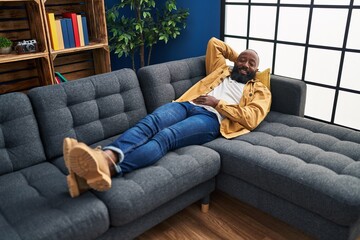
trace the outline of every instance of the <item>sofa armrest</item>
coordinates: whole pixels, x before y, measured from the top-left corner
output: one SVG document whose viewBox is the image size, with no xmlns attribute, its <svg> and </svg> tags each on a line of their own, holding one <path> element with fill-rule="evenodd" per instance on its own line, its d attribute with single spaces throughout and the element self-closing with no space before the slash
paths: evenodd
<svg viewBox="0 0 360 240">
<path fill-rule="evenodd" d="M 272 103 L 271 110 L 279 112 L 303 117 L 304 113 L 306 97 L 306 83 L 302 81 L 295 79 L 273 75 L 271 75 L 271 81 Z"/>
</svg>

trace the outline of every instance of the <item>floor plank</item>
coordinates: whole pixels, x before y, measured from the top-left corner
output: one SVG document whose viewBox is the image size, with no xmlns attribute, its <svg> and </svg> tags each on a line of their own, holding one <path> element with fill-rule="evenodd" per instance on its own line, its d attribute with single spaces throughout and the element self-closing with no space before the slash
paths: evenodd
<svg viewBox="0 0 360 240">
<path fill-rule="evenodd" d="M 315 239 L 275 218 L 246 204 L 239 201 L 220 191 L 216 191 L 211 196 L 210 208 L 209 212 L 205 214 L 200 211 L 200 203 L 195 203 L 146 232 L 139 236 L 136 240 L 178 240 L 185 239 L 198 240 L 209 239 L 214 240 L 218 239 L 245 240 L 290 240 L 294 239 L 309 240 Z"/>
</svg>

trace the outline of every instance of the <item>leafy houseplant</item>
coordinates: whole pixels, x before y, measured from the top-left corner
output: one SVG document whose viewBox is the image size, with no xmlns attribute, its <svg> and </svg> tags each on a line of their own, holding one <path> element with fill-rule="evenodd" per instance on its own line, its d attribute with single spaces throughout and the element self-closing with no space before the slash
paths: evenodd
<svg viewBox="0 0 360 240">
<path fill-rule="evenodd" d="M 170 39 L 174 39 L 180 35 L 181 29 L 186 27 L 186 20 L 189 15 L 188 9 L 177 9 L 176 4 L 176 0 L 167 0 L 164 7 L 161 9 L 156 8 L 155 4 L 155 0 L 119 0 L 119 2 L 106 12 L 108 26 L 110 34 L 109 40 L 111 49 L 119 58 L 123 56 L 131 56 L 133 69 L 135 70 L 135 53 L 139 50 L 140 60 L 140 67 L 145 66 L 145 49 L 148 49 L 147 56 L 147 64 L 149 66 L 153 47 L 160 41 L 167 43 Z M 126 7 L 130 8 L 131 12 L 134 16 L 129 17 L 122 15 L 120 17 L 120 10 Z"/>
<path fill-rule="evenodd" d="M 0 35 L 0 54 L 7 54 L 11 52 L 12 48 L 12 41 L 4 37 L 1 37 Z"/>
</svg>

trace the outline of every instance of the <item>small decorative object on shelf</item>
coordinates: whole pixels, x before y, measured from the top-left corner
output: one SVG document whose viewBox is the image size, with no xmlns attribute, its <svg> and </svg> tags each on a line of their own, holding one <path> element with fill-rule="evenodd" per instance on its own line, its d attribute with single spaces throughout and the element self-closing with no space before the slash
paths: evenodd
<svg viewBox="0 0 360 240">
<path fill-rule="evenodd" d="M 0 36 L 0 54 L 9 54 L 12 50 L 12 43 L 13 45 L 12 41 L 7 38 L 3 37 Z"/>
<path fill-rule="evenodd" d="M 27 53 L 31 53 L 38 52 L 38 45 L 36 40 L 34 39 L 31 40 L 24 40 L 20 42 L 19 41 L 15 47 L 15 49 L 16 53 L 21 54 Z"/>
</svg>

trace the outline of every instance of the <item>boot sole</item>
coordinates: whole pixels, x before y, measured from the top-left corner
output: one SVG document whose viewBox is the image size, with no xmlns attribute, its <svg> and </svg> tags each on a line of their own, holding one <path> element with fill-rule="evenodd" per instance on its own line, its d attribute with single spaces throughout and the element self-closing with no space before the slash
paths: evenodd
<svg viewBox="0 0 360 240">
<path fill-rule="evenodd" d="M 95 158 L 91 153 L 87 151 L 86 147 L 82 146 L 80 144 L 74 148 L 71 152 L 72 158 L 70 162 L 70 166 L 73 171 L 79 176 L 85 179 L 88 185 L 92 188 L 98 191 L 108 191 L 111 187 L 111 178 L 105 173 L 101 171 Z"/>
<path fill-rule="evenodd" d="M 70 151 L 74 146 L 78 144 L 77 140 L 68 138 L 64 138 L 63 149 L 65 166 L 67 167 L 69 174 L 66 179 L 67 179 L 67 183 L 69 191 L 70 194 L 72 198 L 79 196 L 82 192 L 86 191 L 86 185 L 87 185 L 85 180 L 78 177 L 76 175 L 72 170 L 70 166 Z M 84 185 L 85 187 L 83 190 L 80 185 Z"/>
</svg>

